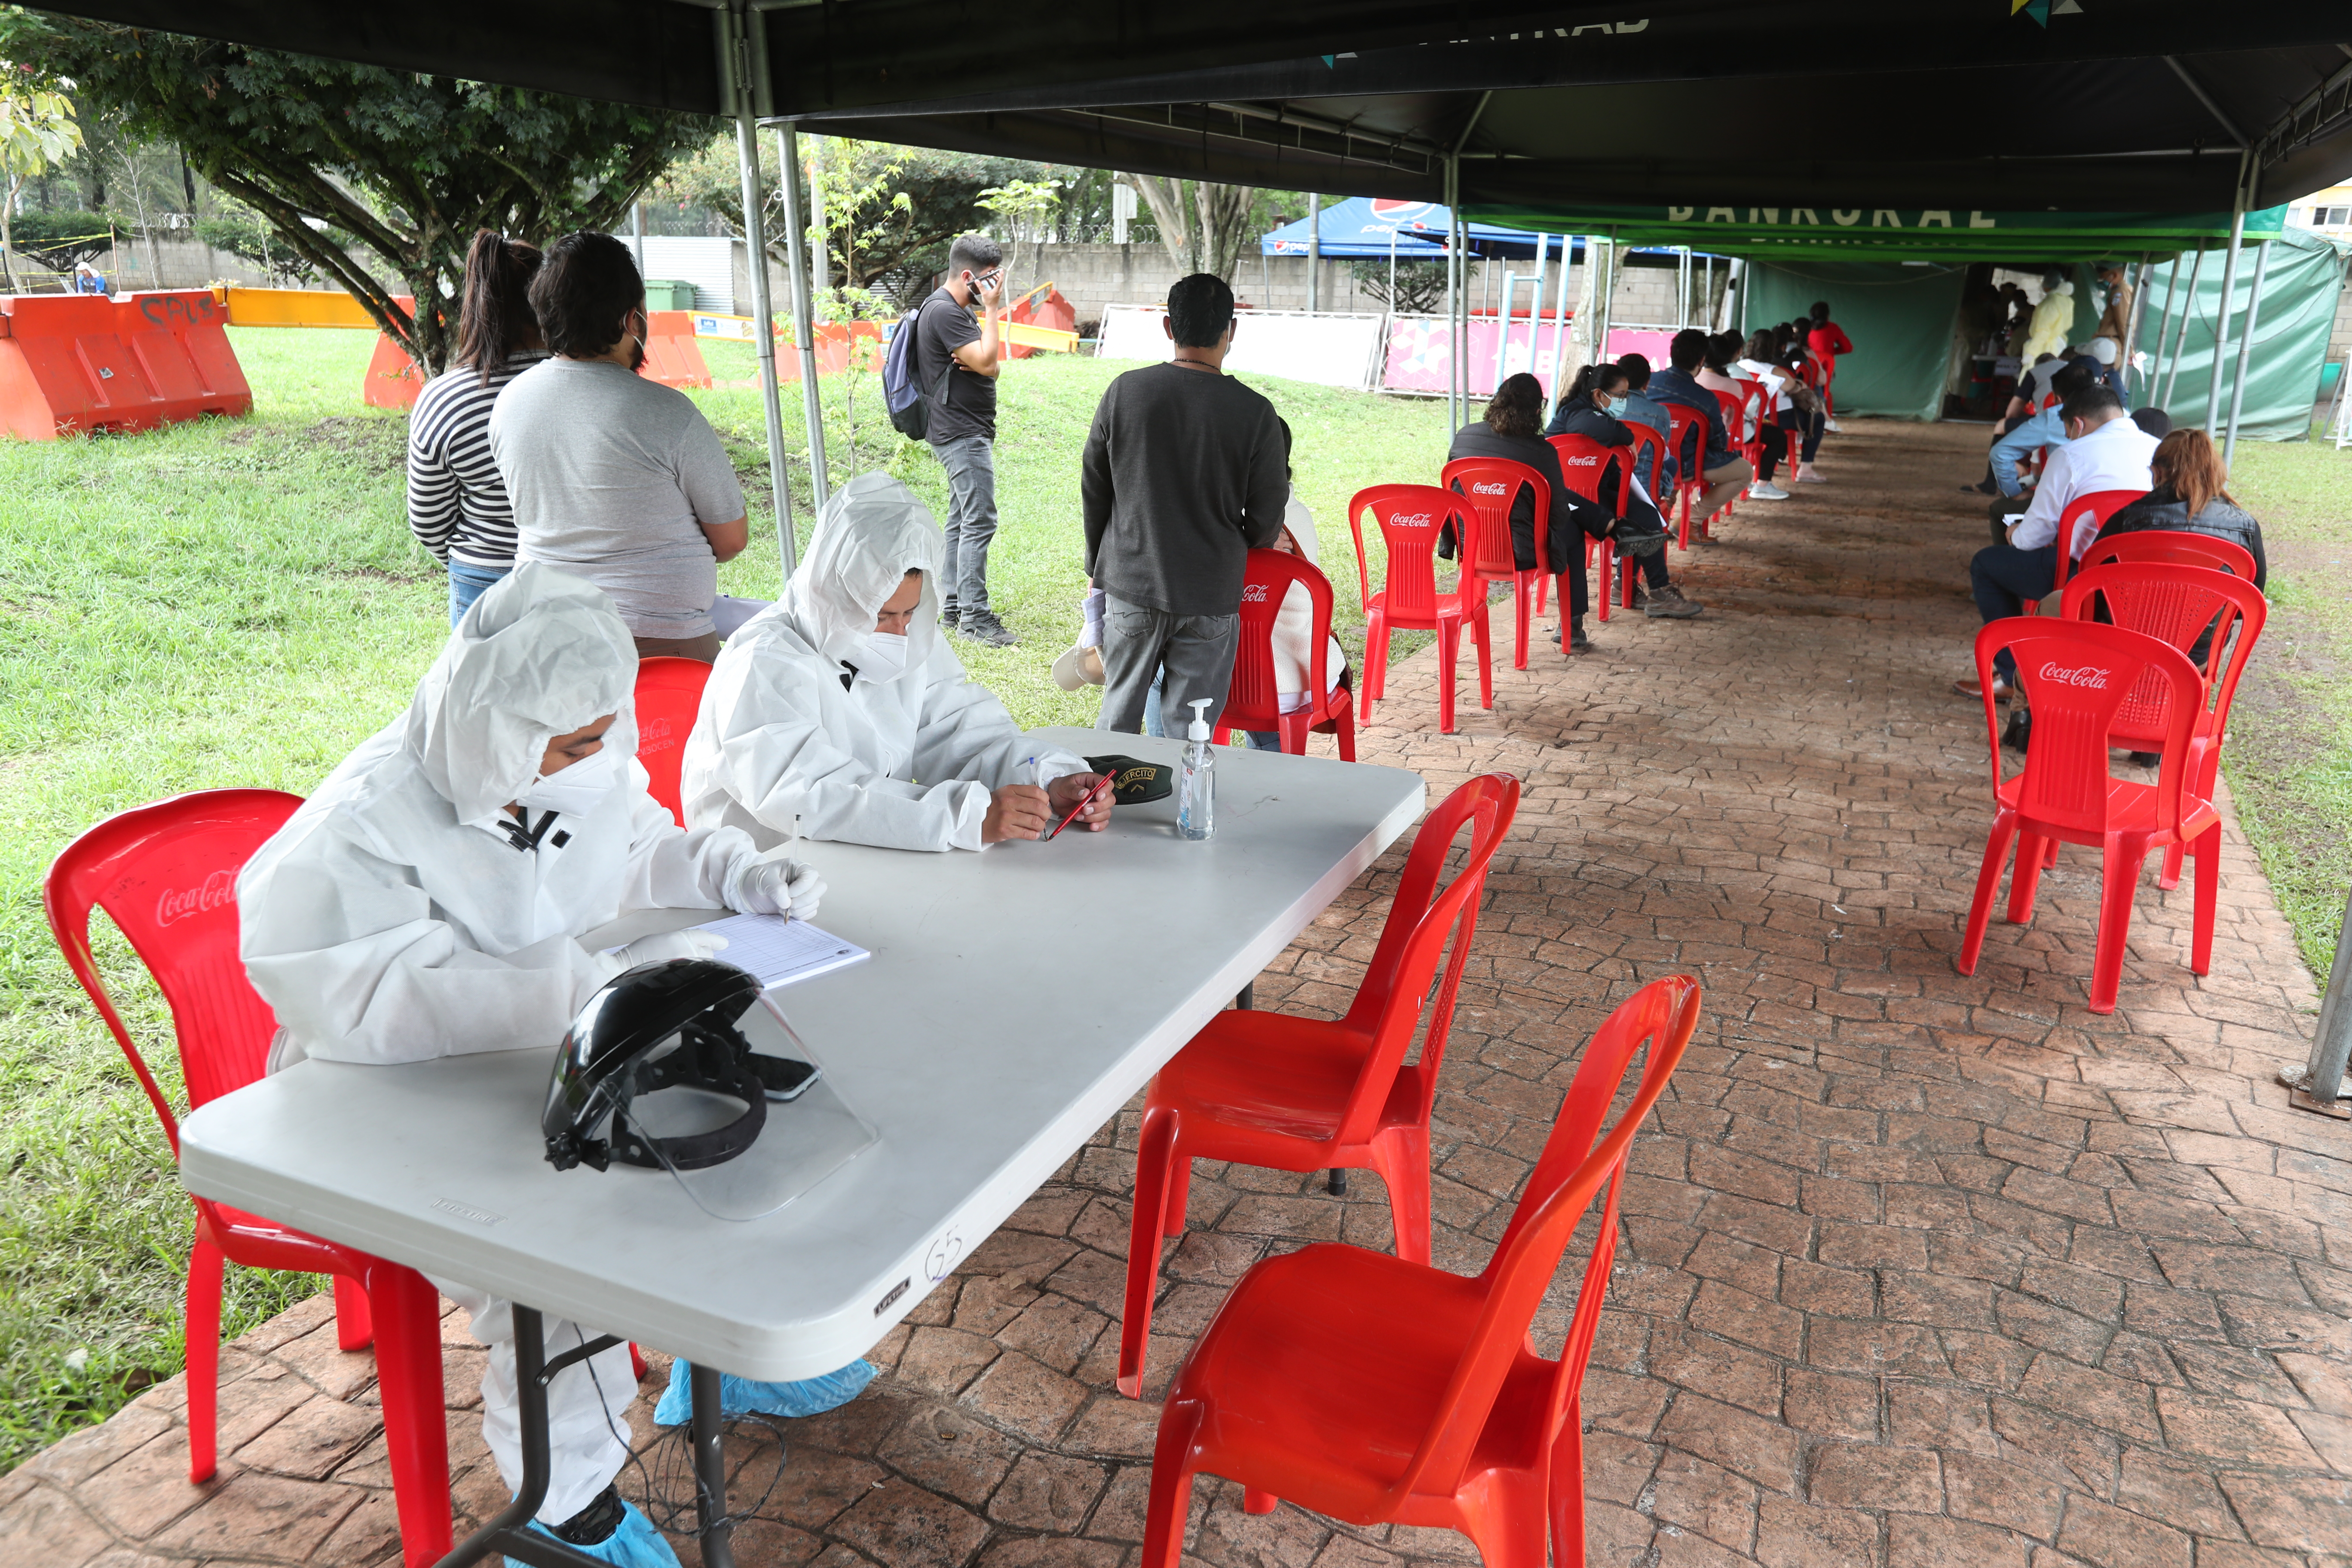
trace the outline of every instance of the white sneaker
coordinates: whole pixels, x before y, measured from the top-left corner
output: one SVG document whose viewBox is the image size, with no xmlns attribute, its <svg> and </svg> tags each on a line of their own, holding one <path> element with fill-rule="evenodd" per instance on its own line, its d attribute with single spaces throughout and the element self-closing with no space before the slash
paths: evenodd
<svg viewBox="0 0 2352 1568">
<path fill-rule="evenodd" d="M 1842 433 L 1842 426 L 1835 419 L 1830 419 L 1825 424 L 1825 431 L 1832 433 Z"/>
<path fill-rule="evenodd" d="M 1767 481 L 1759 480 L 1751 484 L 1747 492 L 1749 499 L 1775 500 L 1790 499 L 1790 493 Z"/>
</svg>

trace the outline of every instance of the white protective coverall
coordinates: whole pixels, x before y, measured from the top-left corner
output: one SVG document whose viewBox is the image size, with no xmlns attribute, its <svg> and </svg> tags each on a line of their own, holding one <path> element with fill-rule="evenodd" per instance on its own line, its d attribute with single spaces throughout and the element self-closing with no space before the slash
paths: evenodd
<svg viewBox="0 0 2352 1568">
<path fill-rule="evenodd" d="M 251 858 L 237 881 L 242 953 L 250 977 L 282 1025 L 270 1057 L 273 1071 L 304 1057 L 384 1065 L 488 1050 L 528 1049 L 551 1056 L 579 1007 L 624 962 L 583 947 L 579 936 L 626 910 L 659 907 L 727 907 L 758 855 L 744 835 L 723 828 L 685 833 L 650 795 L 636 763 L 632 693 L 638 658 L 627 629 L 602 591 L 544 564 L 522 563 L 474 604 L 422 682 L 406 714 L 360 746 Z M 627 1458 L 625 1412 L 637 1389 L 625 1344 L 558 1373 L 549 1390 L 552 1481 L 539 1519 L 561 1523 L 592 1502 Z M 607 795 L 584 814 L 563 813 L 536 849 L 518 848 L 501 825 L 505 806 L 533 784 L 548 741 L 617 712 L 603 743 L 623 761 Z M 485 1436 L 509 1488 L 522 1479 L 510 1304 L 456 1281 L 435 1284 L 470 1313 L 472 1332 L 491 1348 L 482 1384 Z M 550 1317 L 544 1341 L 551 1357 L 596 1334 Z"/>
<path fill-rule="evenodd" d="M 687 821 L 697 828 L 740 826 L 764 848 L 805 837 L 914 850 L 978 849 L 993 790 L 1017 783 L 1040 786 L 1088 767 L 1076 754 L 1028 739 L 993 693 L 971 680 L 940 629 L 936 580 L 944 548 L 940 530 L 920 500 L 887 473 L 862 474 L 827 501 L 808 552 L 780 602 L 741 626 L 717 659 L 684 753 L 680 791 Z M 920 599 L 908 628 L 904 670 L 877 681 L 856 674 L 879 613 L 911 569 L 923 573 Z"/>
</svg>

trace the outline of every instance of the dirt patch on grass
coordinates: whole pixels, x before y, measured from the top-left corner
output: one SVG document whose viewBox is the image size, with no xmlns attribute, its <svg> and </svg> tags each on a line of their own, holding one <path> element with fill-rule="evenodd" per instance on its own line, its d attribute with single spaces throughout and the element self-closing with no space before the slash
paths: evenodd
<svg viewBox="0 0 2352 1568">
<path fill-rule="evenodd" d="M 304 431 L 299 439 L 308 446 L 323 447 L 355 458 L 363 466 L 393 472 L 404 468 L 407 434 L 404 421 L 388 420 L 379 416 L 339 416 L 317 421 Z"/>
</svg>

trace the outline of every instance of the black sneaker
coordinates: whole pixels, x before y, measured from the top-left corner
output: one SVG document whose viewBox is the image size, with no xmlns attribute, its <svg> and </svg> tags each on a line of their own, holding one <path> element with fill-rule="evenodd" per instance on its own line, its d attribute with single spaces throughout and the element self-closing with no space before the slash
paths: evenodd
<svg viewBox="0 0 2352 1568">
<path fill-rule="evenodd" d="M 960 618 L 960 612 L 956 604 L 951 600 L 944 605 L 940 616 L 940 624 L 943 628 L 951 631 L 958 629 Z"/>
<path fill-rule="evenodd" d="M 992 646 L 1004 647 L 1018 646 L 1017 639 L 990 610 L 977 609 L 961 616 L 955 630 L 962 637 Z"/>
<path fill-rule="evenodd" d="M 2158 767 L 2161 762 L 2161 754 L 2155 752 L 2135 751 L 2130 752 L 2128 760 L 2135 765 L 2146 768 Z"/>
<path fill-rule="evenodd" d="M 1622 528 L 1614 535 L 1616 552 L 1622 557 L 1642 557 L 1655 553 L 1665 548 L 1669 537 L 1664 531 L 1648 532 L 1629 531 Z"/>
</svg>

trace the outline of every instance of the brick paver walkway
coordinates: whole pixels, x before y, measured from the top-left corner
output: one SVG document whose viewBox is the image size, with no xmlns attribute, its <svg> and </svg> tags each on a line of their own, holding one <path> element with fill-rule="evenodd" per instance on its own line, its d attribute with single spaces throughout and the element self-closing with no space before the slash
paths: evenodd
<svg viewBox="0 0 2352 1568">
<path fill-rule="evenodd" d="M 1428 656 L 1400 671 L 1364 754 L 1424 771 L 1434 793 L 1491 768 L 1526 780 L 1518 829 L 1497 860 L 1437 1110 L 1437 1260 L 1465 1271 L 1483 1266 L 1591 1027 L 1643 978 L 1690 970 L 1707 991 L 1702 1035 L 1633 1159 L 1619 1269 L 1587 1389 L 1591 1561 L 1601 1564 L 2052 1568 L 2239 1568 L 2352 1558 L 2352 1263 L 2332 1228 L 2352 1219 L 2352 1128 L 2289 1111 L 2271 1073 L 2303 1055 L 2314 990 L 2250 854 L 2231 829 L 2212 974 L 2187 972 L 2188 895 L 2142 888 L 2118 1012 L 2101 1019 L 2084 1008 L 2098 890 L 2095 862 L 2073 848 L 2048 878 L 2033 927 L 1994 926 L 1978 978 L 1950 968 L 1989 809 L 1980 719 L 1948 690 L 1976 621 L 1962 587 L 1982 515 L 1949 488 L 1979 461 L 1981 432 L 1877 424 L 1832 443 L 1832 486 L 1745 509 L 1723 544 L 1674 561 L 1711 613 L 1696 624 L 1614 620 L 1596 658 L 1497 675 L 1497 708 L 1438 738 Z M 889 1374 L 845 1410 L 791 1426 L 788 1466 L 737 1542 L 746 1564 L 1117 1568 L 1136 1560 L 1155 1409 L 1111 1391 L 1135 1116 L 1129 1112 L 1070 1164 L 874 1352 Z M 364 1355 L 341 1354 L 317 1303 L 247 1336 L 227 1358 L 221 1480 L 188 1488 L 177 1379 L 0 1480 L 0 1560 L 9 1564 L 392 1561 L 391 1510 Z M 1380 1184 L 1361 1173 L 1344 1201 L 1293 1176 L 1202 1166 L 1155 1323 L 1154 1394 L 1234 1278 L 1255 1258 L 1313 1237 L 1388 1244 Z M 1252 1519 L 1230 1486 L 1199 1490 L 1191 1552 L 1218 1568 L 1362 1568 L 1469 1555 L 1439 1532 L 1339 1529 L 1290 1507 Z M 1361 971 L 1400 855 L 1344 896 L 1258 985 L 1261 1006 L 1336 1010 Z M 448 1383 L 460 1511 L 477 1517 L 503 1499 L 473 1428 L 478 1361 L 453 1322 Z M 739 1508 L 776 1478 L 776 1444 L 740 1438 Z M 674 1437 L 629 1484 L 683 1497 Z M 1556 1336 L 1574 1270 L 1538 1325 Z"/>
</svg>

